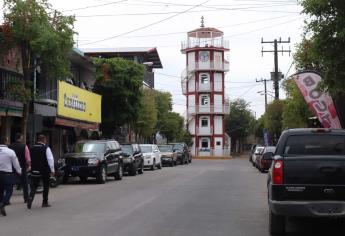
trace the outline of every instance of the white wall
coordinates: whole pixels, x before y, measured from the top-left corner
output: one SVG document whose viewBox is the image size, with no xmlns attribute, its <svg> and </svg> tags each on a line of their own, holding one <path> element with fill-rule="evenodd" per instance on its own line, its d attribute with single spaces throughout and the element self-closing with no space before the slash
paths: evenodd
<svg viewBox="0 0 345 236">
<path fill-rule="evenodd" d="M 214 90 L 217 91 L 221 92 L 222 90 L 222 82 L 223 78 L 222 77 L 222 73 L 215 73 L 214 76 Z"/>
<path fill-rule="evenodd" d="M 191 118 L 193 119 L 189 122 L 188 127 L 190 134 L 194 135 L 195 133 L 195 118 Z"/>
<path fill-rule="evenodd" d="M 223 134 L 223 117 L 221 116 L 214 116 L 214 133 L 217 134 Z"/>
<path fill-rule="evenodd" d="M 189 70 L 193 70 L 195 67 L 195 52 L 188 52 L 188 66 Z"/>
<path fill-rule="evenodd" d="M 214 112 L 222 112 L 223 107 L 222 100 L 222 95 L 215 94 L 214 97 Z"/>
<path fill-rule="evenodd" d="M 188 113 L 195 113 L 195 95 L 189 95 L 188 98 Z"/>
<path fill-rule="evenodd" d="M 223 60 L 222 59 L 222 52 L 214 52 L 214 65 L 215 69 L 222 69 Z"/>
<path fill-rule="evenodd" d="M 195 90 L 195 76 L 191 76 L 193 77 L 189 79 L 188 82 L 188 91 L 190 92 L 194 92 Z"/>
</svg>

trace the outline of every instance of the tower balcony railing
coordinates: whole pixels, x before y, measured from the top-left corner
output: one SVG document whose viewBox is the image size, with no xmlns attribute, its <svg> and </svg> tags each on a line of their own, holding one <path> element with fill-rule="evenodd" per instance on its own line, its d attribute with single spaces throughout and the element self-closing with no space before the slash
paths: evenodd
<svg viewBox="0 0 345 236">
<path fill-rule="evenodd" d="M 182 51 L 186 50 L 200 47 L 201 48 L 212 48 L 212 47 L 216 48 L 229 49 L 229 41 L 221 38 L 211 38 L 205 39 L 201 38 L 196 38 L 198 39 L 192 39 L 185 41 L 181 43 L 181 49 Z"/>
<path fill-rule="evenodd" d="M 222 71 L 226 72 L 229 71 L 230 66 L 228 61 L 225 60 L 220 62 L 219 61 L 209 60 L 211 61 L 203 62 L 196 62 L 192 64 L 187 65 L 186 71 L 188 72 L 192 72 L 198 70 L 215 70 Z"/>
<path fill-rule="evenodd" d="M 190 106 L 187 111 L 187 115 L 206 114 L 229 114 L 230 112 L 230 106 L 227 104 L 223 104 L 225 105 L 212 105 L 206 106 L 208 105 L 202 105 Z"/>
<path fill-rule="evenodd" d="M 209 136 L 213 134 L 213 127 L 198 127 L 200 128 L 196 128 L 196 134 L 200 136 L 200 135 L 203 136 Z"/>
</svg>

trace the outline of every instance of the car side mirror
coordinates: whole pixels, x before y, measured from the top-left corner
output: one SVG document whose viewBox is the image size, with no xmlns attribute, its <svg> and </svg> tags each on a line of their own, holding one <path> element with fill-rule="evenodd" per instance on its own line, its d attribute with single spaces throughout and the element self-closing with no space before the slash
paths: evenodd
<svg viewBox="0 0 345 236">
<path fill-rule="evenodd" d="M 266 152 L 268 153 L 264 153 L 262 159 L 265 160 L 270 161 L 268 160 L 273 160 L 274 153 L 272 152 Z"/>
</svg>

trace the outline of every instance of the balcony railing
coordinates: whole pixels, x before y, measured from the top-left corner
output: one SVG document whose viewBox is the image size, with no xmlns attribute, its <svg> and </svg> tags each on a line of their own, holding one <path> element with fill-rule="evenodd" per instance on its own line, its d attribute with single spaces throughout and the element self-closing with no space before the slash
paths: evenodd
<svg viewBox="0 0 345 236">
<path fill-rule="evenodd" d="M 229 71 L 230 67 L 229 62 L 225 60 L 224 62 L 220 62 L 212 60 L 211 61 L 205 62 L 196 62 L 193 64 L 189 64 L 186 69 L 186 71 L 191 72 L 197 70 L 214 70 L 225 71 L 223 72 Z"/>
<path fill-rule="evenodd" d="M 203 135 L 208 136 L 213 134 L 213 127 L 198 127 L 200 128 L 196 128 L 196 134 L 199 135 Z"/>
<path fill-rule="evenodd" d="M 230 112 L 230 107 L 229 105 L 225 103 L 225 105 L 217 105 L 207 106 L 203 105 L 191 106 L 189 107 L 187 113 L 188 115 L 203 114 L 229 114 Z"/>
<path fill-rule="evenodd" d="M 16 100 L 16 98 L 8 92 L 11 83 L 15 82 L 22 81 L 23 77 L 22 75 L 17 73 L 1 69 L 0 70 L 0 99 L 6 99 L 14 101 Z"/>
<path fill-rule="evenodd" d="M 220 38 L 216 39 L 218 38 L 205 39 L 200 38 L 193 40 L 185 41 L 181 43 L 181 49 L 182 51 L 198 47 L 214 47 L 218 48 L 229 49 L 229 41 Z"/>
</svg>

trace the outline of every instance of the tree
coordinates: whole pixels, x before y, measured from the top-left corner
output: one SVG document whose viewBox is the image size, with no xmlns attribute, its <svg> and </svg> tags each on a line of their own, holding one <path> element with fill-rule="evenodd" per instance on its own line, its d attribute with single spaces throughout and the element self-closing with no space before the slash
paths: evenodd
<svg viewBox="0 0 345 236">
<path fill-rule="evenodd" d="M 162 120 L 160 119 L 164 118 L 164 115 L 169 112 L 172 111 L 172 96 L 169 92 L 165 92 L 155 91 L 155 99 L 158 115 L 157 113 L 158 120 Z"/>
<path fill-rule="evenodd" d="M 332 95 L 345 95 L 345 50 L 343 50 L 345 47 L 345 6 L 344 1 L 338 0 L 299 0 L 300 3 L 304 9 L 303 12 L 309 16 L 306 23 L 303 41 L 298 45 L 297 52 L 295 55 L 295 62 L 297 70 L 311 69 L 315 70 L 322 74 L 322 79 L 320 88 L 328 92 Z"/>
<path fill-rule="evenodd" d="M 279 100 L 275 100 L 267 106 L 267 110 L 264 116 L 264 127 L 268 129 L 269 133 L 271 135 L 274 144 L 277 142 L 283 129 L 282 116 L 284 108 L 285 102 L 286 101 Z"/>
<path fill-rule="evenodd" d="M 253 130 L 253 126 L 255 118 L 254 117 L 249 109 L 249 103 L 248 103 L 243 99 L 238 99 L 230 103 L 230 114 L 226 117 L 225 122 L 226 132 L 230 135 L 232 144 L 232 150 L 236 150 L 235 146 L 238 141 L 242 144 L 243 138 L 247 137 Z"/>
<path fill-rule="evenodd" d="M 23 102 L 24 106 L 23 111 L 22 128 L 24 135 L 26 139 L 27 122 L 29 113 L 29 103 L 34 93 L 30 82 L 32 73 L 39 66 L 44 70 L 46 75 L 48 75 L 52 78 L 64 78 L 70 73 L 69 60 L 67 56 L 74 44 L 73 37 L 74 33 L 73 29 L 74 17 L 70 16 L 64 16 L 59 12 L 53 9 L 47 0 L 4 0 L 4 24 L 7 31 L 0 31 L 0 43 L 1 51 L 5 51 L 11 48 L 18 47 L 21 53 L 22 68 L 23 74 L 23 83 L 19 83 L 13 85 L 11 90 L 15 95 L 17 100 Z"/>
<path fill-rule="evenodd" d="M 143 89 L 142 94 L 143 92 L 143 96 L 141 99 L 140 104 L 141 104 L 139 109 L 138 120 L 136 124 L 136 129 L 138 133 L 139 134 L 143 137 L 145 138 L 149 138 L 155 133 L 157 124 L 157 112 L 155 100 L 155 94 L 154 90 L 148 89 Z"/>
<path fill-rule="evenodd" d="M 182 137 L 184 119 L 177 113 L 173 112 L 169 112 L 164 115 L 164 118 L 160 120 L 160 132 L 167 138 L 168 142 L 177 141 L 177 140 L 181 140 L 181 135 Z"/>
<path fill-rule="evenodd" d="M 308 127 L 308 119 L 313 116 L 308 106 L 300 92 L 294 80 L 291 79 L 284 81 L 283 85 L 285 89 L 287 97 L 285 101 L 284 109 L 282 115 L 282 129 L 289 128 L 299 128 Z"/>
<path fill-rule="evenodd" d="M 116 129 L 126 124 L 131 124 L 134 128 L 137 122 L 141 107 L 142 89 L 142 84 L 144 73 L 144 66 L 133 61 L 127 60 L 120 58 L 113 58 L 109 59 L 101 58 L 92 58 L 96 66 L 96 82 L 94 86 L 94 91 L 102 95 L 102 120 L 101 129 L 104 136 L 109 137 L 113 136 Z"/>
</svg>

